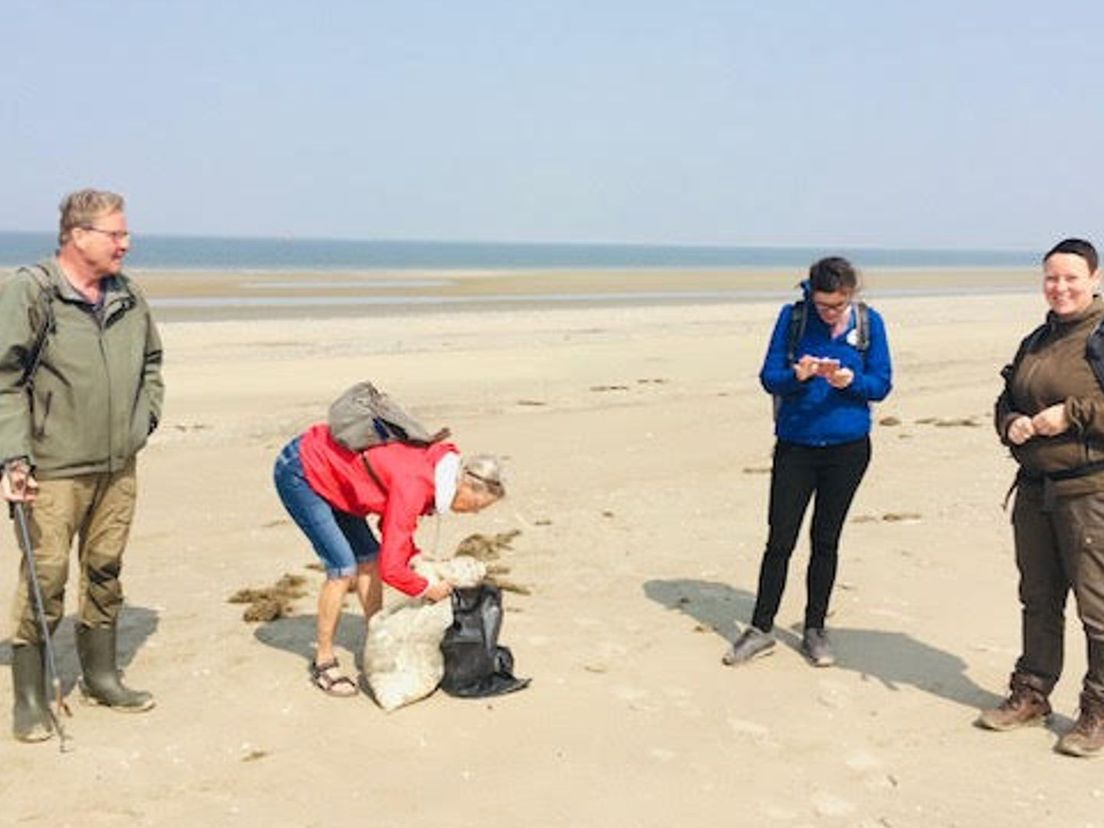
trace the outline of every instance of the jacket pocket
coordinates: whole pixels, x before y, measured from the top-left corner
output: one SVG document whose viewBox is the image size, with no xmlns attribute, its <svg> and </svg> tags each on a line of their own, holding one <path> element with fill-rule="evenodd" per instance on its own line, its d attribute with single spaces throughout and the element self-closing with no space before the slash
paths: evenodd
<svg viewBox="0 0 1104 828">
<path fill-rule="evenodd" d="M 127 455 L 132 455 L 144 446 L 152 429 L 152 415 L 149 397 L 145 390 L 141 388 L 137 396 L 131 419 L 128 449 Z"/>
</svg>

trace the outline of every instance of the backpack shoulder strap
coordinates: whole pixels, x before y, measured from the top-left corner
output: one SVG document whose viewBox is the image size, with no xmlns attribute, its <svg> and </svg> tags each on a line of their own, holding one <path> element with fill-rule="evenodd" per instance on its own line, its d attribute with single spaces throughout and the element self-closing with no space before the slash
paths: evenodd
<svg viewBox="0 0 1104 828">
<path fill-rule="evenodd" d="M 1035 350 L 1046 333 L 1048 328 L 1048 323 L 1042 323 L 1022 340 L 1012 361 L 1001 370 L 1001 374 L 1007 385 L 1017 371 L 1022 360 L 1025 355 Z M 1088 349 L 1088 343 L 1085 348 Z"/>
<path fill-rule="evenodd" d="M 869 349 L 870 341 L 870 323 L 869 316 L 870 310 L 868 305 L 862 301 L 858 301 L 856 308 L 856 336 L 857 338 L 856 347 L 860 352 L 864 352 Z"/>
<path fill-rule="evenodd" d="M 787 364 L 793 364 L 796 359 L 796 350 L 799 342 L 804 333 L 806 321 L 806 304 L 804 300 L 797 300 L 791 307 L 791 314 L 788 327 L 786 344 L 787 344 L 786 352 Z"/>
<path fill-rule="evenodd" d="M 1090 335 L 1086 342 L 1085 356 L 1100 386 L 1104 390 L 1104 319 Z"/>
<path fill-rule="evenodd" d="M 56 322 L 53 306 L 54 289 L 46 268 L 40 264 L 28 267 L 20 268 L 18 272 L 26 272 L 39 287 L 39 299 L 37 308 L 29 309 L 32 327 L 36 330 L 21 379 L 19 384 L 29 384 L 38 370 L 50 334 L 56 332 Z"/>
</svg>

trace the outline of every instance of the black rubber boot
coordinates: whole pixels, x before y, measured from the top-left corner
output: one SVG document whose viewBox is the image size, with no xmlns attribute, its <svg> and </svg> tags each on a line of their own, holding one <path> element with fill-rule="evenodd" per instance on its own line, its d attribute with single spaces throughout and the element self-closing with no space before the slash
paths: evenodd
<svg viewBox="0 0 1104 828">
<path fill-rule="evenodd" d="M 142 712 L 151 709 L 155 703 L 150 692 L 131 690 L 121 683 L 120 674 L 116 666 L 116 626 L 94 627 L 78 625 L 76 635 L 78 653 L 82 668 L 80 687 L 85 700 L 125 712 Z"/>
<path fill-rule="evenodd" d="M 44 661 L 43 654 L 44 648 L 40 645 L 23 644 L 12 646 L 13 706 L 13 735 L 17 740 L 25 742 L 37 742 L 50 739 L 54 730 L 46 695 Z"/>
</svg>

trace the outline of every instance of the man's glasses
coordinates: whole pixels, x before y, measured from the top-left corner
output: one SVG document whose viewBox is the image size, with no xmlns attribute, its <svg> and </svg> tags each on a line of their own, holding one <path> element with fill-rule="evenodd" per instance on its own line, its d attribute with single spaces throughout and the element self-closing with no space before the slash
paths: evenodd
<svg viewBox="0 0 1104 828">
<path fill-rule="evenodd" d="M 129 241 L 131 237 L 130 231 L 120 230 L 108 230 L 88 225 L 82 225 L 81 228 L 87 231 L 97 232 L 109 236 L 116 245 L 120 242 Z"/>
</svg>

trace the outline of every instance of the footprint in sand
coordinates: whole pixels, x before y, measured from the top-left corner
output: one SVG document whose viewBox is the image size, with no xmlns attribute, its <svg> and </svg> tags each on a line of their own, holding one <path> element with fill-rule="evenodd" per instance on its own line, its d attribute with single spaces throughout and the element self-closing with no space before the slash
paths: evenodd
<svg viewBox="0 0 1104 828">
<path fill-rule="evenodd" d="M 759 746 L 776 749 L 780 746 L 771 736 L 770 730 L 767 726 L 748 720 L 732 717 L 728 717 L 727 723 L 735 735 L 748 740 Z"/>
<path fill-rule="evenodd" d="M 648 690 L 638 687 L 623 685 L 613 688 L 613 693 L 616 698 L 626 703 L 631 710 L 653 713 L 658 711 L 662 708 L 658 703 L 649 700 Z"/>
<path fill-rule="evenodd" d="M 846 686 L 838 682 L 826 680 L 821 680 L 819 684 L 819 689 L 817 697 L 817 701 L 826 707 L 833 709 L 842 709 L 850 705 L 850 691 Z"/>
<path fill-rule="evenodd" d="M 829 792 L 816 792 L 810 800 L 814 810 L 819 816 L 832 817 L 847 816 L 855 811 L 855 805 L 849 801 Z"/>
<path fill-rule="evenodd" d="M 869 771 L 880 767 L 882 763 L 880 759 L 868 752 L 863 750 L 859 750 L 850 754 L 844 763 L 851 769 L 857 771 Z"/>
</svg>

